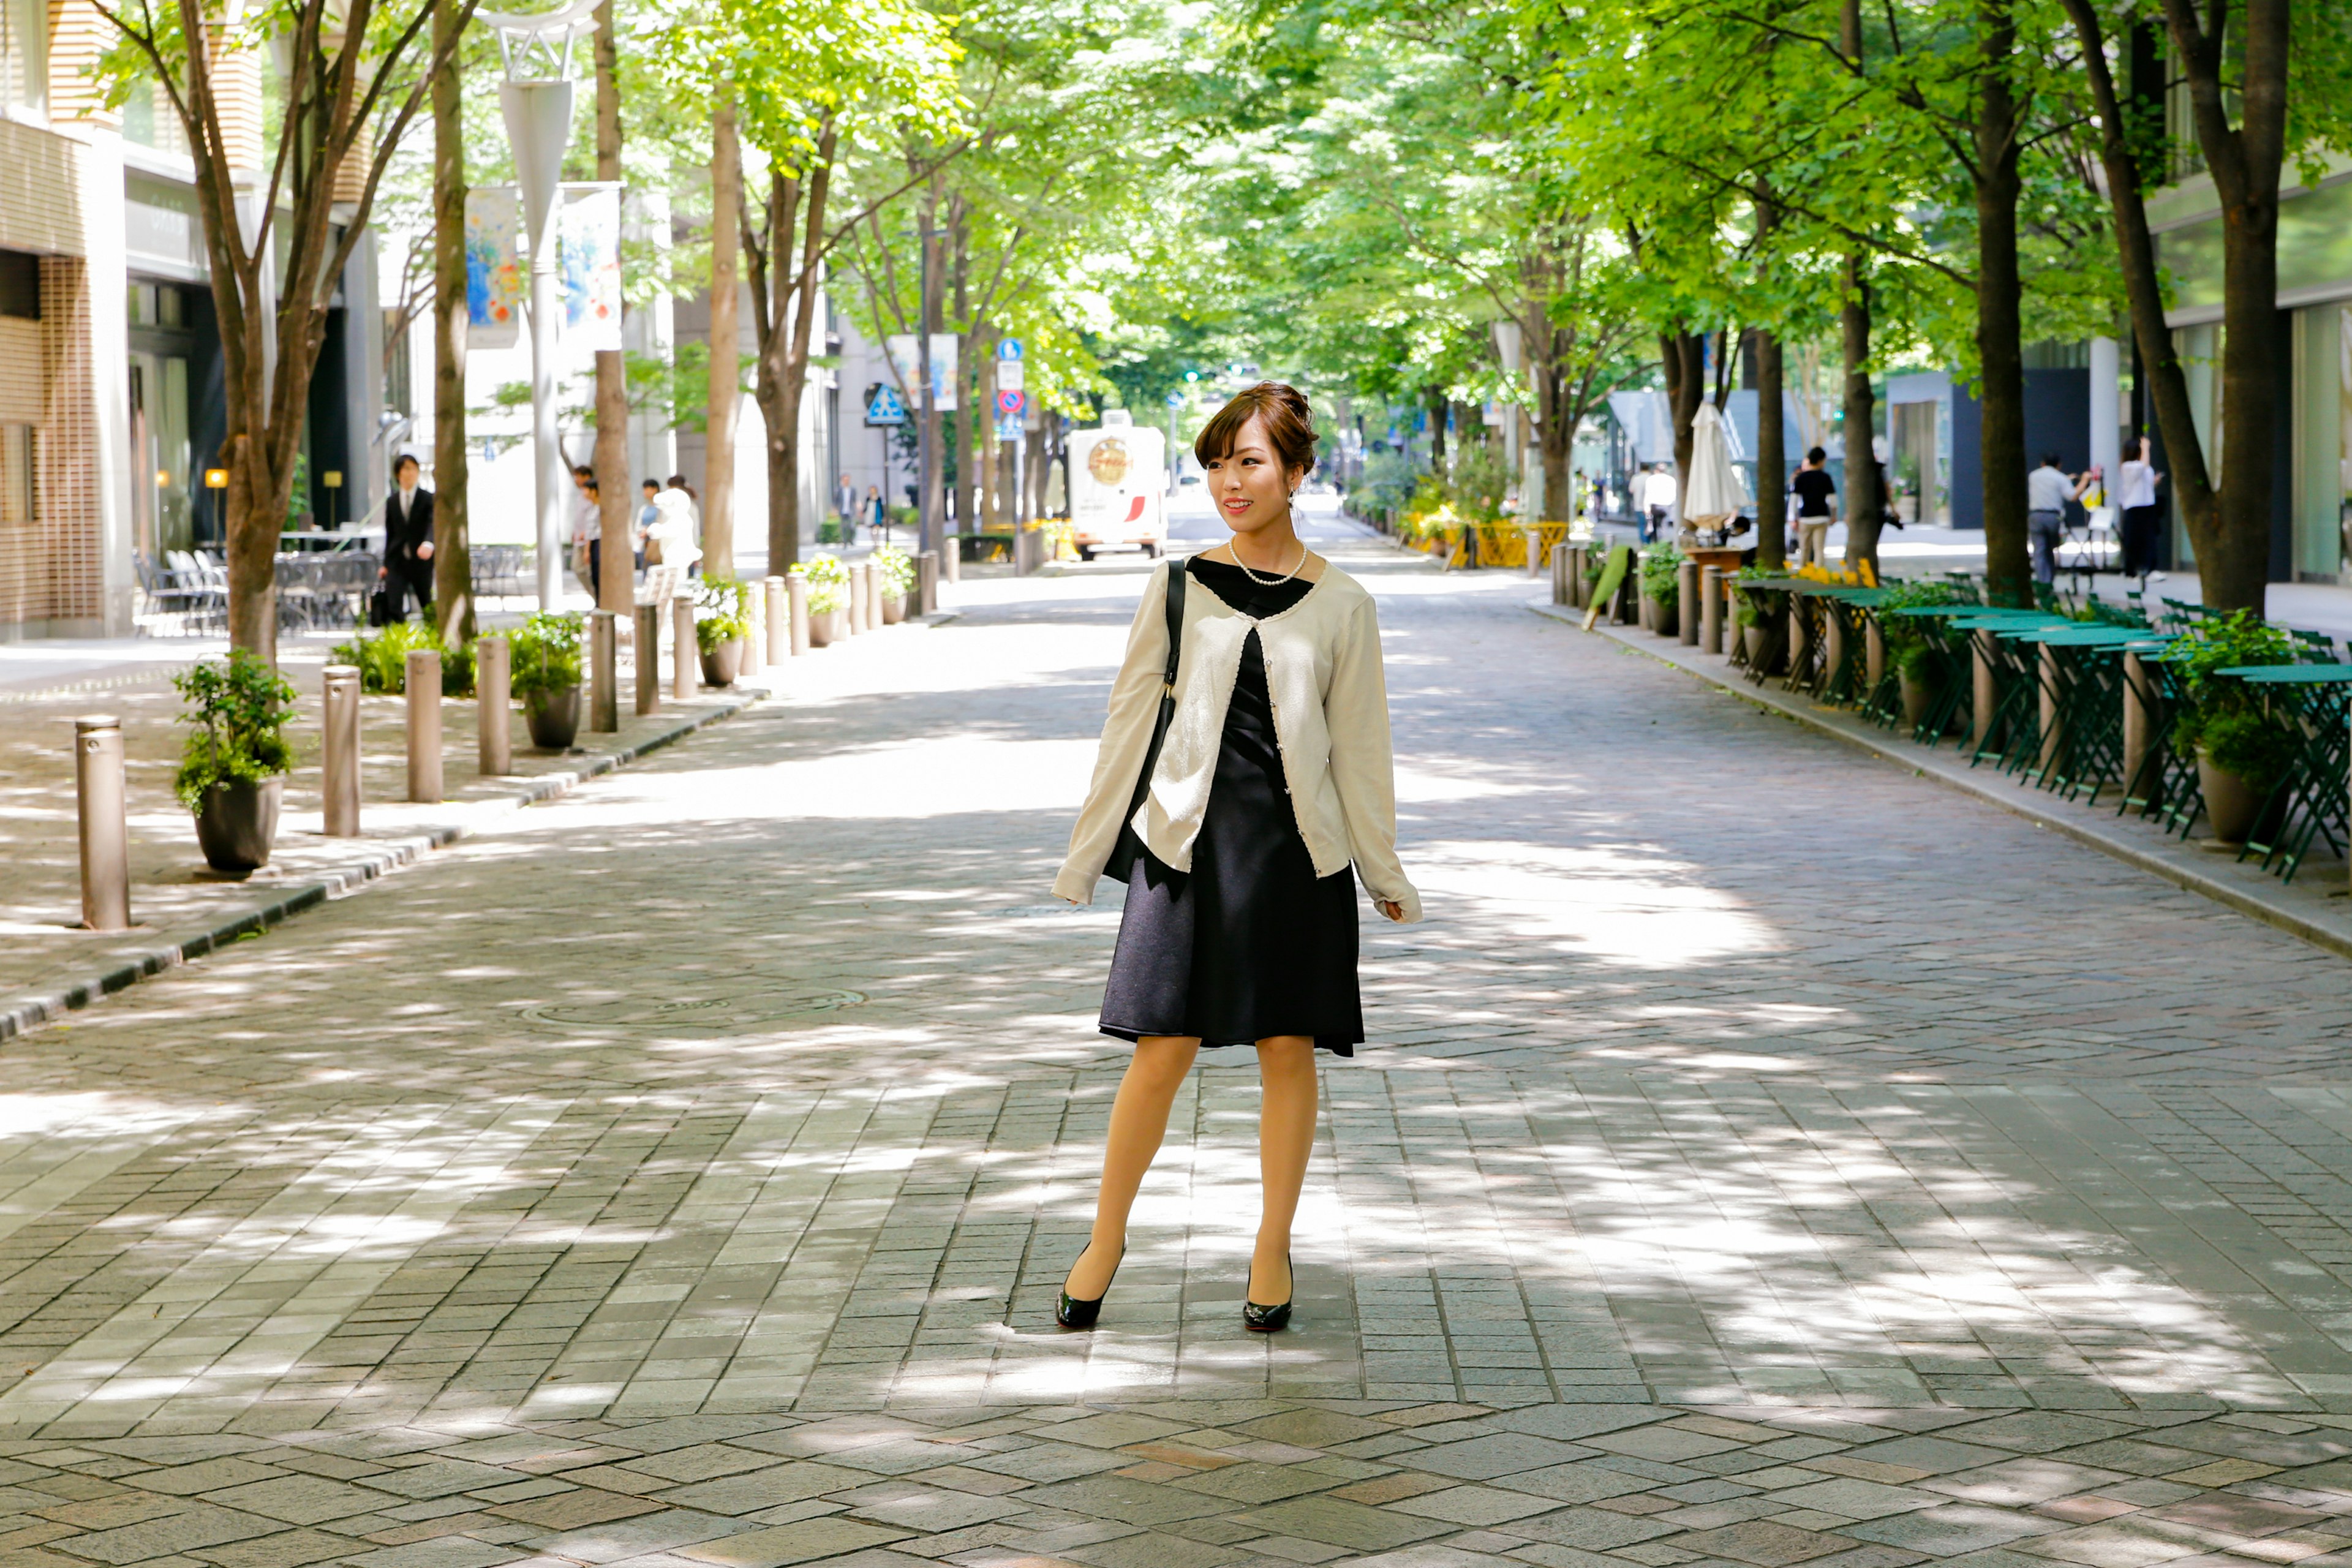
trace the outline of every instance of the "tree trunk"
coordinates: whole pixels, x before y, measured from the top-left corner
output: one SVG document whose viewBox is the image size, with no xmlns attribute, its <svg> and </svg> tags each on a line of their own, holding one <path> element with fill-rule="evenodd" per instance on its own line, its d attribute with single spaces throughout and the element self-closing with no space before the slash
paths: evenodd
<svg viewBox="0 0 2352 1568">
<path fill-rule="evenodd" d="M 1424 390 L 1425 409 L 1431 436 L 1430 450 L 1432 471 L 1442 483 L 1449 479 L 1447 429 L 1449 403 L 1443 386 L 1431 385 Z"/>
<path fill-rule="evenodd" d="M 595 353 L 595 434 L 592 463 L 599 489 L 601 580 L 599 607 L 629 618 L 635 605 L 634 518 L 639 505 L 629 470 L 627 440 L 629 414 L 624 355 L 618 349 Z M 602 0 L 594 11 L 594 49 L 596 97 L 596 177 L 600 182 L 619 183 L 622 179 L 622 120 L 614 0 Z"/>
<path fill-rule="evenodd" d="M 999 444 L 992 438 L 996 379 L 992 343 L 996 334 L 976 324 L 971 337 L 978 373 L 975 420 L 983 438 L 974 450 L 982 500 L 980 510 L 983 530 L 1000 530 L 1003 522 L 1003 498 L 999 487 L 998 455 Z"/>
<path fill-rule="evenodd" d="M 1979 110 L 1974 132 L 1977 158 L 1975 199 L 1978 217 L 1977 335 L 1981 377 L 1981 464 L 1988 596 L 1996 605 L 2029 605 L 2033 603 L 2026 519 L 2029 459 L 2024 428 L 2021 280 L 2018 223 L 2021 111 L 2008 74 L 2015 40 L 2015 20 L 2007 0 L 1986 0 L 1978 12 L 1983 65 L 1979 80 Z"/>
<path fill-rule="evenodd" d="M 1695 443 L 1694 426 L 1696 413 L 1706 394 L 1704 373 L 1704 339 L 1701 334 L 1679 331 L 1662 335 L 1661 353 L 1669 403 L 1677 486 L 1677 521 L 1682 514 L 1681 499 L 1686 492 Z"/>
<path fill-rule="evenodd" d="M 1571 460 L 1575 422 L 1565 405 L 1568 401 L 1565 372 L 1560 363 L 1561 335 L 1547 322 L 1543 299 L 1530 300 L 1528 315 L 1538 330 L 1521 333 L 1536 398 L 1532 432 L 1544 475 L 1541 516 L 1543 521 L 1567 523 L 1572 520 Z"/>
<path fill-rule="evenodd" d="M 466 431 L 465 374 L 468 318 L 464 231 L 467 195 L 461 82 L 456 51 L 457 0 L 435 0 L 432 37 L 436 53 L 448 56 L 431 86 L 434 138 L 434 432 L 436 607 L 443 640 L 464 645 L 477 635 L 476 607 L 471 593 L 468 530 L 468 452 Z"/>
<path fill-rule="evenodd" d="M 2091 0 L 2063 0 L 2081 45 L 2100 125 L 2102 165 L 2114 217 L 2139 373 L 2147 378 L 2148 399 L 2163 440 L 2172 495 L 2200 555 L 2215 534 L 2215 498 L 2172 332 L 2166 323 L 2161 280 L 2144 198 L 2145 178 L 2130 136 L 2127 109 L 2106 60 L 2099 16 Z M 2111 499 L 2116 494 L 2117 475 L 2105 476 Z"/>
<path fill-rule="evenodd" d="M 2230 7 L 2213 4 L 2214 30 L 2202 26 L 2194 0 L 2163 0 L 2167 23 L 2187 86 L 2198 139 L 2221 204 L 2224 265 L 2219 494 L 2214 523 L 2199 538 L 2190 516 L 2203 603 L 2217 609 L 2264 612 L 2269 567 L 2273 468 L 2278 438 L 2275 381 L 2283 353 L 2276 292 L 2279 192 L 2285 144 L 2290 27 L 2290 0 L 2249 0 L 2228 30 L 2242 36 L 2240 50 L 2225 50 L 2223 29 Z"/>
<path fill-rule="evenodd" d="M 1786 558 L 1787 477 L 1783 397 L 1784 367 L 1782 343 L 1776 333 L 1759 331 L 1757 339 L 1758 420 L 1757 494 L 1759 540 L 1757 565 L 1767 570 L 1782 570 Z"/>
<path fill-rule="evenodd" d="M 920 364 L 926 383 L 919 388 L 922 447 L 921 490 L 925 548 L 944 550 L 950 547 L 942 535 L 945 520 L 945 473 L 942 413 L 933 398 L 929 347 L 934 334 L 941 331 L 943 319 L 943 282 L 937 221 L 944 176 L 934 175 L 922 206 L 920 237 L 922 262 L 919 300 Z"/>
<path fill-rule="evenodd" d="M 1875 414 L 1869 363 L 1872 314 L 1863 258 L 1857 253 L 1844 257 L 1844 292 L 1841 316 L 1843 374 L 1843 426 L 1846 540 L 1843 565 L 1849 571 L 1866 559 L 1875 574 L 1884 500 L 1874 446 Z"/>
<path fill-rule="evenodd" d="M 740 250 L 740 152 L 731 90 L 723 89 L 713 112 L 711 267 L 703 519 L 705 553 L 712 574 L 732 574 L 734 569 L 735 509 L 735 433 L 740 370 L 738 336 L 738 254 Z"/>
</svg>

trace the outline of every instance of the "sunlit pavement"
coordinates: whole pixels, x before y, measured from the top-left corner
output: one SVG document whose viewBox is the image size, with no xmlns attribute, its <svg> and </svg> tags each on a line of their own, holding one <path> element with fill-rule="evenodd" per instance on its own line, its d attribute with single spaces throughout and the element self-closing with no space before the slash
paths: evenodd
<svg viewBox="0 0 2352 1568">
<path fill-rule="evenodd" d="M 858 640 L 793 666 L 788 696 L 249 943 L 149 983 L 0 1052 L 0 1568 L 91 1563 L 483 1568 L 511 1561 L 759 1568 L 816 1561 L 1180 1568 L 1378 1560 L 1387 1568 L 1967 1563 L 1975 1568 L 2352 1563 L 2351 990 L 2342 962 L 1525 611 L 1535 584 L 1511 574 L 1447 574 L 1327 524 L 1323 537 L 1380 595 L 1401 756 L 1404 847 L 1430 921 L 1364 928 L 1370 1049 L 1325 1068 L 1328 1117 L 1300 1226 L 1297 1326 L 1263 1340 L 1237 1322 L 1255 1200 L 1253 1069 L 1215 1059 L 1182 1099 L 1098 1331 L 1058 1334 L 1052 1293 L 1080 1243 L 1101 1129 L 1125 1050 L 1092 1029 L 1117 909 L 1068 911 L 1047 894 L 1144 563 L 1118 557 L 1047 580 L 967 579 L 953 625 Z"/>
</svg>

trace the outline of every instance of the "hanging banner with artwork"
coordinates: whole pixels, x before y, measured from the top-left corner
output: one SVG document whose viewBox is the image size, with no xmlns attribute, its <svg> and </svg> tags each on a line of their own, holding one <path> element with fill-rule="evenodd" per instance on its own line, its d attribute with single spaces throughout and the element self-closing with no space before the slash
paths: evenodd
<svg viewBox="0 0 2352 1568">
<path fill-rule="evenodd" d="M 952 331 L 930 334 L 931 406 L 943 411 L 956 408 L 959 338 Z M 920 383 L 919 339 L 914 334 L 889 334 L 885 344 L 901 384 L 911 394 Z"/>
<path fill-rule="evenodd" d="M 562 187 L 562 204 L 559 214 L 557 259 L 566 303 L 564 343 L 568 352 L 618 352 L 622 350 L 621 186 L 616 184 L 567 184 Z"/>
<path fill-rule="evenodd" d="M 525 277 L 519 250 L 520 210 L 515 187 L 478 187 L 467 192 L 464 230 L 467 310 L 467 343 L 470 348 L 490 350 L 512 347 L 518 341 L 525 291 Z"/>
</svg>

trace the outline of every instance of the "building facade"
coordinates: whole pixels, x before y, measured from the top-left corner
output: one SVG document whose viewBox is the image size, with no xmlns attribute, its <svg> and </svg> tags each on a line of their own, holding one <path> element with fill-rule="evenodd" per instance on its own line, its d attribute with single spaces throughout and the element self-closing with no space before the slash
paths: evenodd
<svg viewBox="0 0 2352 1568">
<path fill-rule="evenodd" d="M 136 627 L 141 565 L 220 541 L 220 497 L 203 484 L 226 432 L 221 360 L 189 160 L 175 122 L 149 89 L 110 110 L 90 73 L 113 30 L 90 0 L 0 0 L 0 638 L 130 635 Z M 382 353 L 374 302 L 373 245 L 361 244 L 331 302 L 329 338 L 311 392 L 303 476 L 289 524 L 331 527 L 361 520 L 382 471 Z M 224 130 L 236 166 L 258 177 L 265 162 L 260 58 L 232 56 L 219 76 Z"/>
</svg>

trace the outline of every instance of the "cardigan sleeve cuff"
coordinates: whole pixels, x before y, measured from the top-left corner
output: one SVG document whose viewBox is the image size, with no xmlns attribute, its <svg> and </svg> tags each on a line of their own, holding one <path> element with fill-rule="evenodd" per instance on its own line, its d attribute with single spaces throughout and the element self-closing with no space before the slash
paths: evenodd
<svg viewBox="0 0 2352 1568">
<path fill-rule="evenodd" d="M 1097 877 L 1087 877 L 1073 867 L 1066 866 L 1056 877 L 1051 890 L 1055 896 L 1081 905 L 1091 905 Z"/>
</svg>

